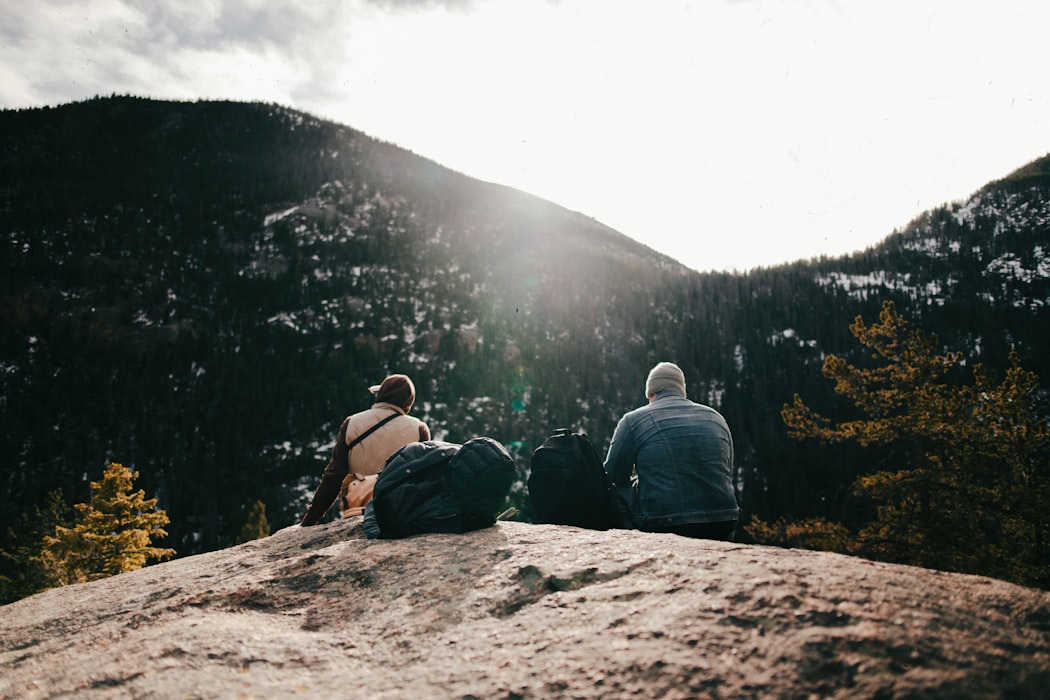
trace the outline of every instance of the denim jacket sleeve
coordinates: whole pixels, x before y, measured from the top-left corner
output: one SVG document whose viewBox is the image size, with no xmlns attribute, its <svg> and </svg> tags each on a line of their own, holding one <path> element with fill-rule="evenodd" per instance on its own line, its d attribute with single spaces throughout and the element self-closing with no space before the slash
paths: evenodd
<svg viewBox="0 0 1050 700">
<path fill-rule="evenodd" d="M 638 449 L 628 416 L 624 416 L 616 426 L 603 468 L 608 473 L 613 484 L 618 485 L 628 484 L 634 467 Z"/>
</svg>

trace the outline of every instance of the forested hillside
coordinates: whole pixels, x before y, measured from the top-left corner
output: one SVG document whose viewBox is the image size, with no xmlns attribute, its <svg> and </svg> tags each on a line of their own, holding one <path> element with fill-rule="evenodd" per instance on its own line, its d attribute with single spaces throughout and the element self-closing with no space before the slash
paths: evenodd
<svg viewBox="0 0 1050 700">
<path fill-rule="evenodd" d="M 367 387 L 392 371 L 411 374 L 420 394 L 414 413 L 429 423 L 436 437 L 457 442 L 484 434 L 505 443 L 517 460 L 522 479 L 510 496 L 529 517 L 523 486 L 529 454 L 554 427 L 584 429 L 603 452 L 620 413 L 643 402 L 644 375 L 657 360 L 675 360 L 686 372 L 691 398 L 721 409 L 735 433 L 741 505 L 764 519 L 821 515 L 841 520 L 853 504 L 850 483 L 878 457 L 788 439 L 779 410 L 798 391 L 827 413 L 840 407 L 820 368 L 827 353 L 855 356 L 860 352 L 847 326 L 858 313 L 871 320 L 888 299 L 915 325 L 938 333 L 943 345 L 1001 369 L 1012 346 L 1045 383 L 1050 377 L 1050 258 L 1050 159 L 1044 158 L 960 201 L 926 213 L 867 252 L 735 274 L 694 272 L 581 214 L 508 188 L 475 180 L 348 128 L 275 105 L 213 102 L 181 103 L 114 97 L 46 109 L 0 112 L 0 383 L 1 532 L 16 531 L 55 488 L 69 504 L 84 499 L 109 460 L 140 471 L 139 483 L 170 515 L 168 545 L 185 555 L 229 545 L 259 498 L 276 527 L 295 522 L 315 485 L 342 416 L 369 405 Z"/>
</svg>

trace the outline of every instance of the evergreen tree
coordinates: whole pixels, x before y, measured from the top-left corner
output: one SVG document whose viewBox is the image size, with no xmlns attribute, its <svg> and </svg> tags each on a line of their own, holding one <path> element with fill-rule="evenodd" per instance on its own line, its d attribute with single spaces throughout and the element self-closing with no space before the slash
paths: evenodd
<svg viewBox="0 0 1050 700">
<path fill-rule="evenodd" d="M 235 541 L 238 544 L 267 537 L 271 534 L 271 529 L 266 516 L 266 509 L 265 504 L 260 500 L 256 500 L 249 513 L 248 520 L 242 527 Z"/>
<path fill-rule="evenodd" d="M 43 508 L 35 506 L 33 512 L 22 517 L 17 531 L 7 528 L 6 544 L 0 551 L 0 606 L 44 590 L 51 585 L 47 570 L 41 557 L 41 545 L 45 536 L 54 532 L 57 526 L 69 526 L 71 509 L 62 496 L 61 492 L 56 489 L 50 493 Z"/>
<path fill-rule="evenodd" d="M 875 517 L 851 536 L 845 526 L 817 519 L 792 524 L 782 520 L 772 526 L 754 519 L 746 530 L 758 540 L 836 549 L 884 560 L 998 577 L 1028 585 L 1050 587 L 1050 429 L 1050 422 L 1038 404 L 1039 386 L 1037 375 L 1022 368 L 1017 354 L 1010 354 L 1011 366 L 1000 383 L 979 364 L 973 370 L 972 385 L 951 381 L 963 358 L 960 352 L 937 353 L 937 336 L 909 329 L 891 302 L 884 303 L 878 323 L 867 326 L 859 315 L 849 329 L 880 365 L 861 369 L 836 356 L 828 356 L 822 373 L 835 382 L 835 391 L 850 400 L 863 417 L 837 423 L 809 408 L 796 393 L 793 403 L 784 406 L 781 414 L 792 438 L 815 438 L 832 444 L 852 442 L 881 450 L 879 467 L 855 480 L 855 493 L 876 505 Z"/>
<path fill-rule="evenodd" d="M 89 504 L 76 503 L 77 523 L 72 527 L 56 526 L 54 535 L 45 536 L 41 559 L 53 584 L 64 585 L 98 579 L 138 569 L 150 561 L 167 559 L 175 554 L 175 550 L 153 546 L 151 541 L 167 536 L 163 526 L 170 522 L 165 511 L 156 508 L 156 498 L 146 500 L 144 490 L 132 491 L 134 481 L 139 475 L 117 463 L 109 463 L 101 481 L 91 483 L 91 500 Z"/>
</svg>

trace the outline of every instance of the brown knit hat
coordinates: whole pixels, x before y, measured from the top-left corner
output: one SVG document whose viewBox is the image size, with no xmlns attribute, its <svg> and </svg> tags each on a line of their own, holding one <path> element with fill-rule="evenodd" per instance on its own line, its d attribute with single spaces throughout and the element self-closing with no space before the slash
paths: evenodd
<svg viewBox="0 0 1050 700">
<path fill-rule="evenodd" d="M 385 378 L 381 384 L 368 388 L 375 396 L 375 402 L 388 403 L 400 407 L 407 413 L 411 408 L 415 399 L 415 388 L 413 382 L 404 374 L 394 374 Z"/>
</svg>

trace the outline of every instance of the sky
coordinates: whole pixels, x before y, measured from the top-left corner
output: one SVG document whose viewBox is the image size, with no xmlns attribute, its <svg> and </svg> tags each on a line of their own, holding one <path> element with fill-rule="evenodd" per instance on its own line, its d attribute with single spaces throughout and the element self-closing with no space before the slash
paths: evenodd
<svg viewBox="0 0 1050 700">
<path fill-rule="evenodd" d="M 967 198 L 980 187 L 1050 152 L 1050 88 L 1045 49 L 1050 6 L 1045 0 L 695 0 L 341 0 L 0 0 L 0 109 L 48 106 L 113 94 L 184 100 L 215 99 L 274 102 L 352 127 L 471 176 L 523 190 L 589 216 L 695 269 L 741 271 L 825 255 L 844 255 L 874 245 L 928 209 Z"/>
</svg>

